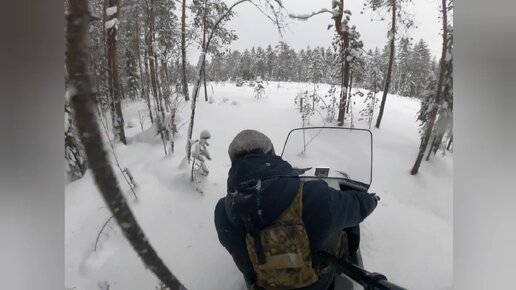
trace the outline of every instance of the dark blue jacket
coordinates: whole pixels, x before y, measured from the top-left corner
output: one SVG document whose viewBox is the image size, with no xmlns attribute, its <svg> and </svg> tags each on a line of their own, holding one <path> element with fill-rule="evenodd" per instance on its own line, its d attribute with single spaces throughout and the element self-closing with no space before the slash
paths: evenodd
<svg viewBox="0 0 516 290">
<path fill-rule="evenodd" d="M 299 189 L 300 179 L 297 173 L 289 163 L 276 156 L 249 154 L 234 161 L 228 175 L 227 185 L 228 195 L 224 198 L 220 199 L 215 210 L 215 223 L 220 242 L 232 256 L 238 268 L 243 274 L 247 284 L 250 285 L 255 282 L 256 276 L 247 252 L 245 239 L 246 233 L 241 217 L 243 213 L 251 213 L 251 223 L 258 228 L 263 228 L 279 217 L 284 210 L 289 206 Z M 366 193 L 354 191 L 339 191 L 330 187 L 322 180 L 304 182 L 303 209 L 303 220 L 309 239 L 311 254 L 327 249 L 327 241 L 330 235 L 338 230 L 356 225 L 363 221 L 376 207 L 377 201 Z M 331 283 L 334 273 L 330 273 L 321 278 L 318 282 L 311 286 L 303 289 L 317 290 L 327 289 Z M 313 261 L 314 267 L 321 263 L 314 256 Z M 241 194 L 236 196 L 231 193 L 237 192 L 244 193 L 245 198 L 241 198 Z M 261 184 L 256 186 L 259 179 Z"/>
</svg>

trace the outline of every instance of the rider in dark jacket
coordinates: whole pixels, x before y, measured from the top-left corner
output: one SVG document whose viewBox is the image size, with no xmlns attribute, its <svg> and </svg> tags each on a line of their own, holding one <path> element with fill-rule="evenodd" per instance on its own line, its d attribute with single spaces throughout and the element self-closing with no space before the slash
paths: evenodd
<svg viewBox="0 0 516 290">
<path fill-rule="evenodd" d="M 252 212 L 251 219 L 255 227 L 263 228 L 278 218 L 281 214 L 292 202 L 298 191 L 300 183 L 299 173 L 287 162 L 275 155 L 272 143 L 268 137 L 256 130 L 244 130 L 237 135 L 230 145 L 228 151 L 232 164 L 228 175 L 227 186 L 228 195 L 218 201 L 215 210 L 215 223 L 219 239 L 221 243 L 231 255 L 238 268 L 242 273 L 249 288 L 256 283 L 256 276 L 246 248 L 246 231 L 240 215 L 244 212 Z M 303 207 L 302 217 L 308 236 L 313 268 L 317 267 L 323 263 L 314 253 L 328 249 L 329 237 L 334 233 L 343 229 L 357 225 L 361 222 L 375 209 L 377 202 L 375 196 L 356 191 L 341 191 L 333 189 L 323 180 L 304 181 Z M 237 191 L 244 191 L 251 196 L 256 193 L 256 187 L 246 186 L 252 180 L 261 180 L 259 208 L 254 204 L 252 208 L 244 201 L 234 199 L 230 193 Z M 300 289 L 313 290 L 325 290 L 333 288 L 334 272 L 330 272 L 320 276 L 317 282 L 307 287 Z"/>
</svg>

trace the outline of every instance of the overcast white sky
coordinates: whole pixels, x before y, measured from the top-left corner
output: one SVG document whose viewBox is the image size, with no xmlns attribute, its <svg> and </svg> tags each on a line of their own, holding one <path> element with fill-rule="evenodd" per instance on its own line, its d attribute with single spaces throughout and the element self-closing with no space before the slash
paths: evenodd
<svg viewBox="0 0 516 290">
<path fill-rule="evenodd" d="M 301 21 L 293 19 L 287 19 L 288 27 L 284 32 L 282 38 L 271 21 L 267 18 L 255 7 L 247 2 L 235 7 L 236 16 L 228 23 L 229 28 L 234 29 L 239 38 L 231 44 L 229 48 L 243 51 L 243 49 L 260 46 L 265 47 L 269 44 L 275 45 L 278 41 L 283 40 L 296 50 L 300 50 L 308 45 L 313 46 L 330 46 L 335 31 L 334 27 L 327 31 L 327 26 L 333 23 L 330 14 L 326 13 L 315 16 L 306 21 Z M 413 0 L 413 3 L 408 6 L 417 27 L 412 29 L 407 33 L 416 41 L 421 37 L 428 43 L 433 55 L 438 57 L 440 53 L 441 39 L 440 32 L 441 22 L 439 18 L 439 5 L 437 0 Z M 380 21 L 382 14 L 366 10 L 364 14 L 360 14 L 364 0 L 346 0 L 345 5 L 352 13 L 351 24 L 356 25 L 364 44 L 366 50 L 377 46 L 381 48 L 385 45 L 388 28 L 388 14 L 385 21 Z M 299 14 L 305 14 L 325 8 L 331 9 L 331 0 L 282 0 L 288 13 Z M 197 59 L 198 53 L 191 51 L 189 57 L 194 64 Z M 229 6 L 237 0 L 225 0 Z"/>
</svg>

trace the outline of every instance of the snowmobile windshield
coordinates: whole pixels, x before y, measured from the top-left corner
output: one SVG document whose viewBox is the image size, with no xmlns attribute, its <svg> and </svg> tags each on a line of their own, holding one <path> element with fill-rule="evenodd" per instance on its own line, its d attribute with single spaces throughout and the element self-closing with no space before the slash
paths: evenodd
<svg viewBox="0 0 516 290">
<path fill-rule="evenodd" d="M 283 148 L 282 154 L 282 158 L 290 163 L 293 167 L 298 169 L 302 176 L 314 177 L 346 179 L 351 181 L 355 181 L 366 184 L 368 188 L 372 181 L 372 134 L 369 130 L 363 129 L 356 129 L 340 127 L 306 127 L 292 130 L 288 135 Z"/>
</svg>

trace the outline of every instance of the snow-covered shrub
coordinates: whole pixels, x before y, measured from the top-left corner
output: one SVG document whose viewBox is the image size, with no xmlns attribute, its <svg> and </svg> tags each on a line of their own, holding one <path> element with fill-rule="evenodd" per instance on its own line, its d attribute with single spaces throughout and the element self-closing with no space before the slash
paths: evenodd
<svg viewBox="0 0 516 290">
<path fill-rule="evenodd" d="M 321 98 L 322 104 L 321 109 L 324 109 L 326 112 L 326 122 L 332 122 L 335 118 L 337 107 L 338 100 L 337 89 L 335 85 L 332 85 L 322 100 Z"/>
<path fill-rule="evenodd" d="M 236 78 L 235 79 L 235 85 L 238 87 L 242 87 L 244 83 L 244 82 L 243 78 L 239 77 L 238 77 Z"/>
<path fill-rule="evenodd" d="M 315 112 L 313 107 L 310 102 L 311 98 L 310 99 L 310 95 L 307 90 L 305 90 L 297 95 L 295 99 L 295 103 L 299 109 L 301 114 L 302 122 L 302 126 L 305 127 L 305 125 L 310 124 L 310 117 L 315 114 L 313 113 Z"/>
<path fill-rule="evenodd" d="M 257 99 L 262 99 L 265 94 L 265 88 L 263 84 L 263 82 L 259 76 L 256 81 L 256 85 L 254 89 L 254 97 Z"/>
<path fill-rule="evenodd" d="M 192 155 L 193 159 L 191 173 L 191 181 L 197 181 L 200 176 L 206 176 L 209 174 L 209 170 L 206 164 L 206 160 L 212 160 L 208 149 L 209 144 L 207 140 L 211 138 L 211 133 L 207 130 L 203 130 L 200 135 L 199 139 L 192 142 L 194 148 L 192 151 Z"/>
<path fill-rule="evenodd" d="M 366 103 L 366 107 L 359 111 L 360 116 L 358 120 L 359 122 L 362 121 L 366 121 L 367 123 L 369 128 L 370 128 L 372 123 L 375 110 L 378 102 L 378 98 L 376 96 L 376 92 L 369 90 L 365 96 L 364 101 L 362 102 Z"/>
</svg>

